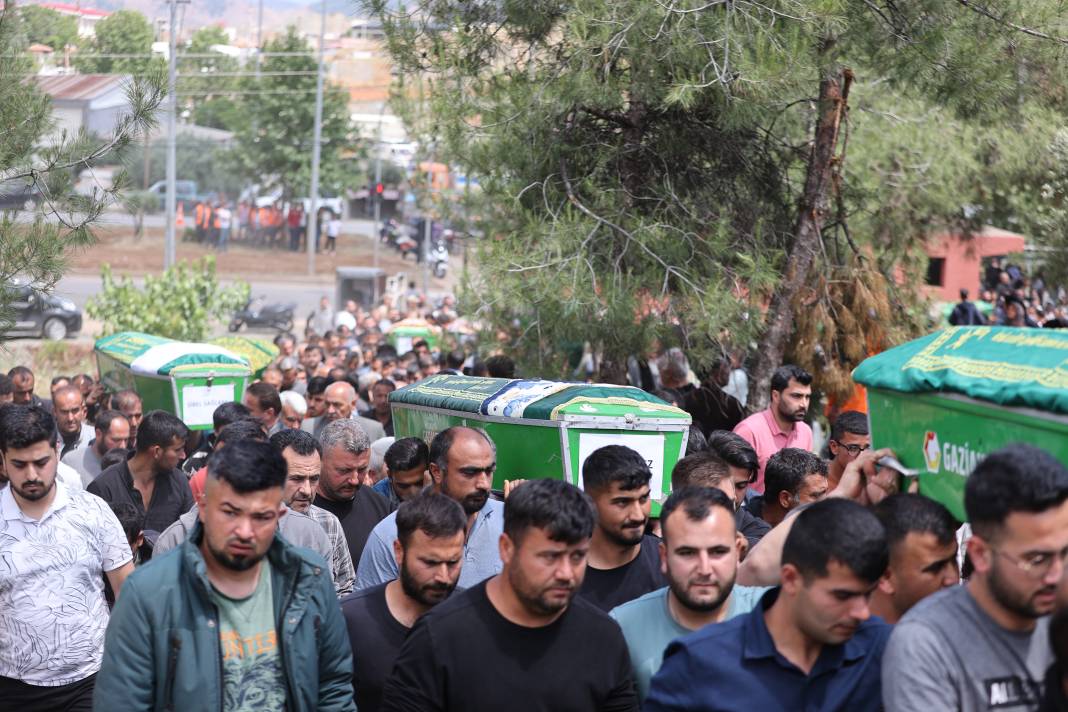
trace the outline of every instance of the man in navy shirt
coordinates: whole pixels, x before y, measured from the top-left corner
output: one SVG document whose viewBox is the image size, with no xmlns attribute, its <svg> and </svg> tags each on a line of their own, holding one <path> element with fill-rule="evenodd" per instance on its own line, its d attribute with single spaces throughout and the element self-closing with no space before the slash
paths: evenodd
<svg viewBox="0 0 1068 712">
<path fill-rule="evenodd" d="M 769 591 L 751 613 L 695 632 L 671 643 L 643 708 L 646 712 L 756 710 L 876 711 L 881 707 L 880 664 L 891 627 L 870 614 L 868 600 L 889 561 L 885 530 L 875 515 L 852 501 L 836 498 L 815 503 L 798 515 L 782 551 L 781 587 Z"/>
</svg>

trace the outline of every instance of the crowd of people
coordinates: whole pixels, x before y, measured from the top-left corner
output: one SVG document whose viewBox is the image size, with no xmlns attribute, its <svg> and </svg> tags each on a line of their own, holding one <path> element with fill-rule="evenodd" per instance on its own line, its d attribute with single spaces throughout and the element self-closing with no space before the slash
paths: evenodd
<svg viewBox="0 0 1068 712">
<path fill-rule="evenodd" d="M 996 325 L 1039 328 L 1068 328 L 1068 291 L 1063 287 L 1049 285 L 1040 273 L 1032 277 L 1027 275 L 1020 266 L 995 257 L 991 260 L 984 273 L 980 298 L 987 310 L 987 314 L 969 299 L 970 295 L 967 289 L 960 290 L 960 299 L 948 316 L 949 323 L 956 326 L 971 325 Z"/>
<path fill-rule="evenodd" d="M 271 248 L 281 247 L 294 251 L 306 250 L 309 221 L 302 202 L 297 200 L 286 203 L 282 201 L 259 206 L 247 201 L 239 201 L 235 206 L 224 198 L 198 200 L 193 209 L 191 238 L 195 241 L 215 248 L 222 252 L 227 250 L 231 238 L 248 246 Z M 337 242 L 342 226 L 340 216 L 327 207 L 320 207 L 314 226 L 315 250 L 335 255 Z M 321 246 L 321 240 L 325 235 L 325 244 Z"/>
<path fill-rule="evenodd" d="M 16 710 L 386 710 L 394 712 L 536 710 L 1068 710 L 1068 587 L 1062 585 L 1068 553 L 1068 469 L 1037 447 L 1013 445 L 986 456 L 965 483 L 966 527 L 937 501 L 906 491 L 888 450 L 873 450 L 865 414 L 846 410 L 833 419 L 825 457 L 812 452 L 812 376 L 786 364 L 773 375 L 768 408 L 747 416 L 743 370 L 728 358 L 694 379 L 680 351 L 632 364 L 638 382 L 688 410 L 694 417 L 684 455 L 670 470 L 671 496 L 649 491 L 653 475 L 645 458 L 621 444 L 597 448 L 581 465 L 583 490 L 557 479 L 496 482 L 497 444 L 481 429 L 455 425 L 426 438 L 396 437 L 388 397 L 395 389 L 442 372 L 514 378 L 515 365 L 501 354 L 484 360 L 415 341 L 401 353 L 383 337 L 389 326 L 415 314 L 447 327 L 458 320 L 451 300 L 432 306 L 414 293 L 371 309 L 320 307 L 302 338 L 279 336 L 279 357 L 242 396 L 215 409 L 211 432 L 195 432 L 168 411 L 148 411 L 135 391 L 106 392 L 90 375 L 54 379 L 49 400 L 36 395 L 34 373 L 23 365 L 0 377 L 0 707 Z"/>
</svg>

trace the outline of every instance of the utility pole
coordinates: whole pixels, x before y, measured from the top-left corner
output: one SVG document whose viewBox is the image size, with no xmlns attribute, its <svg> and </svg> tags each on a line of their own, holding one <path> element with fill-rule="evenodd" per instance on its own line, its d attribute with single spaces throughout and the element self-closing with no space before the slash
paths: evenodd
<svg viewBox="0 0 1068 712">
<path fill-rule="evenodd" d="M 166 191 L 165 198 L 166 227 L 165 236 L 164 269 L 172 267 L 176 261 L 175 223 L 176 215 L 176 154 L 177 108 L 176 82 L 177 70 L 176 58 L 177 46 L 177 6 L 179 2 L 189 2 L 189 0 L 169 0 L 169 26 L 168 85 L 169 110 L 167 117 Z"/>
<path fill-rule="evenodd" d="M 263 0 L 259 0 L 258 5 L 258 15 L 256 41 L 257 50 L 256 59 L 256 78 L 259 79 L 261 71 L 261 60 L 263 48 L 262 41 L 263 13 Z"/>
<path fill-rule="evenodd" d="M 313 277 L 315 273 L 316 239 L 316 232 L 318 228 L 319 186 L 323 101 L 326 9 L 326 0 L 322 0 L 321 9 L 321 19 L 319 39 L 319 55 L 314 125 L 313 149 L 311 171 L 310 202 L 310 211 L 308 221 L 307 249 L 308 257 L 308 275 Z"/>
<path fill-rule="evenodd" d="M 381 204 L 382 196 L 376 191 L 382 179 L 381 174 L 381 148 L 382 122 L 386 104 L 385 100 L 380 108 L 375 145 L 375 164 L 373 193 L 374 207 L 374 227 L 372 236 L 373 240 L 373 267 L 377 271 L 379 267 L 379 256 L 381 221 Z M 378 286 L 377 278 L 374 279 L 373 298 L 376 305 L 378 300 Z"/>
<path fill-rule="evenodd" d="M 432 190 L 434 153 L 431 151 L 427 167 L 426 181 L 427 181 L 426 207 L 424 215 L 424 238 L 422 247 L 423 259 L 422 290 L 425 298 L 429 301 L 430 244 L 432 232 Z"/>
</svg>

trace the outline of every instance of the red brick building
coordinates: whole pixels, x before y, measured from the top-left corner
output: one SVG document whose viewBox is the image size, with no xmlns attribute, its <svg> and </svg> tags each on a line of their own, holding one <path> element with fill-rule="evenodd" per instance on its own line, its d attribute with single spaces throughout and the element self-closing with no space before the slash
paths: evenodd
<svg viewBox="0 0 1068 712">
<path fill-rule="evenodd" d="M 967 288 L 973 299 L 978 299 L 985 259 L 1023 253 L 1025 248 L 1025 237 L 1019 234 L 988 226 L 980 232 L 966 238 L 958 234 L 944 234 L 934 236 L 928 240 L 925 249 L 929 259 L 927 279 L 927 288 L 932 297 L 941 301 L 958 301 L 960 289 Z"/>
</svg>

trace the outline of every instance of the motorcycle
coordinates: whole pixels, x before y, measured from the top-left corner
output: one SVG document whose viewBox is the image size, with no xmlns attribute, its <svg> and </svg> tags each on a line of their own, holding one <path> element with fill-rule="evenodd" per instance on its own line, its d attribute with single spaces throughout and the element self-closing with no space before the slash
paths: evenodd
<svg viewBox="0 0 1068 712">
<path fill-rule="evenodd" d="M 263 296 L 250 300 L 243 309 L 238 310 L 233 314 L 229 327 L 229 332 L 238 332 L 244 325 L 250 328 L 263 327 L 272 328 L 282 331 L 291 331 L 294 323 L 293 313 L 296 307 L 296 303 L 287 303 L 283 304 L 275 303 L 267 304 Z"/>
<path fill-rule="evenodd" d="M 432 245 L 429 256 L 429 262 L 432 268 L 434 276 L 439 279 L 444 279 L 447 273 L 449 258 L 449 251 L 443 241 L 437 241 Z"/>
</svg>

